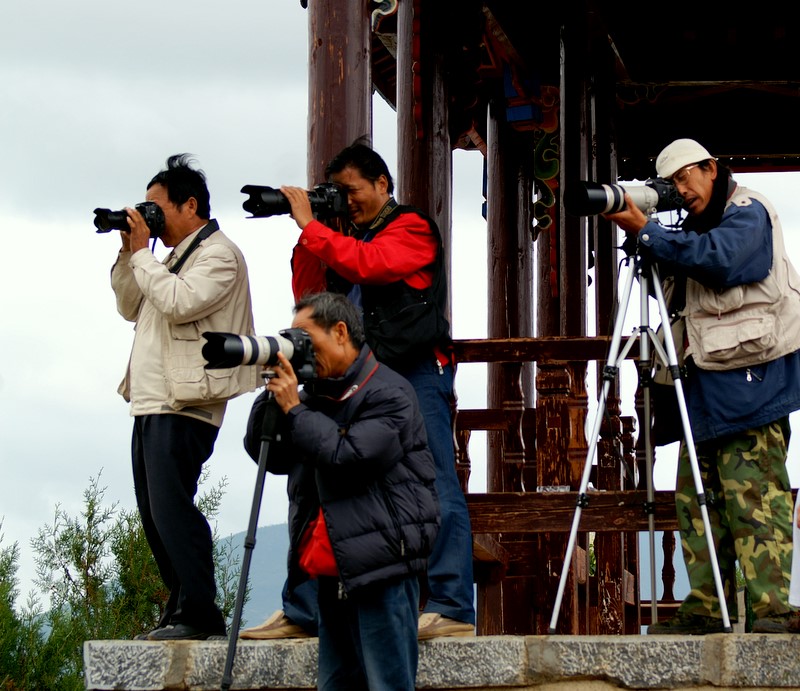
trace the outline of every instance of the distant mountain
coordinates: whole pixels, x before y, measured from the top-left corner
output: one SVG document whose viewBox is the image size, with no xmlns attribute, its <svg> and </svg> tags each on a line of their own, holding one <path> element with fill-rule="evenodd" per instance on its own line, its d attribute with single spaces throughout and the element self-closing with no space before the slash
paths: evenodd
<svg viewBox="0 0 800 691">
<path fill-rule="evenodd" d="M 256 543 L 252 552 L 249 573 L 250 597 L 243 607 L 241 628 L 257 625 L 263 621 L 274 611 L 281 608 L 281 593 L 287 573 L 287 556 L 289 544 L 288 528 L 287 524 L 260 526 L 256 532 Z M 246 531 L 231 536 L 232 544 L 241 564 L 244 551 L 244 542 Z"/>
</svg>

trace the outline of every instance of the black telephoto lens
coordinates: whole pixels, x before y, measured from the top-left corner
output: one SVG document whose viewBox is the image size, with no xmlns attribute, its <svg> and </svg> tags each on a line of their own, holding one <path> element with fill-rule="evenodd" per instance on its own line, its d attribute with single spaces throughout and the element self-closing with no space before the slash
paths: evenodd
<svg viewBox="0 0 800 691">
<path fill-rule="evenodd" d="M 291 210 L 291 206 L 288 200 L 280 190 L 271 187 L 252 185 L 246 185 L 240 190 L 251 197 L 242 204 L 244 210 L 248 212 L 254 217 L 267 217 L 275 215 L 288 214 Z"/>
<path fill-rule="evenodd" d="M 97 233 L 105 233 L 115 229 L 120 230 L 128 230 L 127 218 L 127 212 L 123 210 L 121 211 L 115 211 L 105 208 L 98 208 L 94 209 L 95 216 L 94 223 Z"/>
</svg>

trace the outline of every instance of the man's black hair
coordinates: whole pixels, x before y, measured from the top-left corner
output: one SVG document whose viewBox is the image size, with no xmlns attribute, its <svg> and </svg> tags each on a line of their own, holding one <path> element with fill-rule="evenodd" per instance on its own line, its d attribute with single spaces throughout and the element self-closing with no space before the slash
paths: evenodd
<svg viewBox="0 0 800 691">
<path fill-rule="evenodd" d="M 316 324 L 327 332 L 339 322 L 344 322 L 347 327 L 350 341 L 359 351 L 365 342 L 365 337 L 361 317 L 357 308 L 344 295 L 330 292 L 322 292 L 304 296 L 295 304 L 294 309 L 295 314 L 304 309 L 311 308 L 311 318 Z"/>
<path fill-rule="evenodd" d="M 351 167 L 357 170 L 363 178 L 375 183 L 382 174 L 386 177 L 388 184 L 387 190 L 389 194 L 393 194 L 393 180 L 387 165 L 380 155 L 370 147 L 368 137 L 361 137 L 337 154 L 328 164 L 325 171 L 326 179 L 330 180 L 331 175 L 342 172 L 346 167 Z"/>
<path fill-rule="evenodd" d="M 153 185 L 160 184 L 167 190 L 168 199 L 179 208 L 193 196 L 197 202 L 197 216 L 207 221 L 210 217 L 210 195 L 207 187 L 205 173 L 200 169 L 192 168 L 193 158 L 191 154 L 174 154 L 167 159 L 166 168 L 154 176 L 147 186 L 148 191 Z"/>
</svg>

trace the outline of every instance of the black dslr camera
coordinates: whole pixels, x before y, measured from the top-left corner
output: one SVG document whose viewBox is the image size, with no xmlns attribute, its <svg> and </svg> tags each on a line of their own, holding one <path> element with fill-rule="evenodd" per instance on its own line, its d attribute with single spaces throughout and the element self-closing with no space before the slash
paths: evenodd
<svg viewBox="0 0 800 691">
<path fill-rule="evenodd" d="M 126 210 L 115 211 L 105 208 L 97 208 L 93 211 L 95 215 L 94 223 L 97 233 L 106 233 L 115 229 L 129 232 L 130 228 L 127 221 L 128 217 Z M 149 228 L 151 238 L 158 238 L 164 233 L 165 221 L 162 209 L 155 202 L 143 202 L 135 205 L 136 210 L 140 212 Z"/>
<path fill-rule="evenodd" d="M 291 209 L 290 203 L 284 194 L 277 189 L 265 186 L 246 185 L 241 189 L 242 193 L 249 195 L 249 199 L 243 202 L 243 208 L 255 218 L 266 217 L 290 213 Z M 325 218 L 342 217 L 347 215 L 347 192 L 334 183 L 322 183 L 307 192 L 312 211 L 319 217 Z"/>
<path fill-rule="evenodd" d="M 202 354 L 207 362 L 205 369 L 217 369 L 251 365 L 274 366 L 278 364 L 278 353 L 283 353 L 290 362 L 300 384 L 316 377 L 315 358 L 310 337 L 303 329 L 291 328 L 279 332 L 279 336 L 250 336 L 221 332 L 205 332 L 201 335 L 208 341 L 203 345 Z"/>
</svg>

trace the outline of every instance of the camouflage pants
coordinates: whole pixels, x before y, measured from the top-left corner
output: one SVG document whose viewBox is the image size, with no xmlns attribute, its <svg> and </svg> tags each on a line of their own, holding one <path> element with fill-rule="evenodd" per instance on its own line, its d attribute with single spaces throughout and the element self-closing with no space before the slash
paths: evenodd
<svg viewBox="0 0 800 691">
<path fill-rule="evenodd" d="M 790 433 L 788 417 L 769 424 L 719 439 L 696 444 L 698 462 L 730 620 L 737 620 L 735 564 L 738 558 L 756 618 L 789 611 L 788 597 L 792 555 L 792 525 L 793 503 L 785 464 Z M 676 505 L 684 558 L 691 590 L 681 606 L 682 613 L 719 617 L 721 613 L 702 518 L 687 450 L 683 443 L 679 458 L 676 489 Z"/>
</svg>

